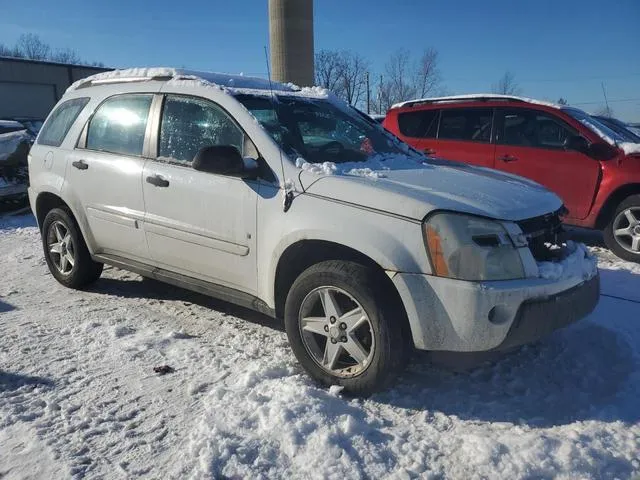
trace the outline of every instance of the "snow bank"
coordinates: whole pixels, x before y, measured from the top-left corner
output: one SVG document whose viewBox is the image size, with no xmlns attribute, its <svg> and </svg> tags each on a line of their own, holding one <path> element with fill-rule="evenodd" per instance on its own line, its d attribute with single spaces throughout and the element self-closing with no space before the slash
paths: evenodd
<svg viewBox="0 0 640 480">
<path fill-rule="evenodd" d="M 597 272 L 597 260 L 589 251 L 584 244 L 568 241 L 565 248 L 570 252 L 561 262 L 537 262 L 539 271 L 539 276 L 544 279 L 557 280 L 573 277 L 580 277 L 587 280 L 593 277 Z"/>
<path fill-rule="evenodd" d="M 21 130 L 19 131 L 11 132 L 4 134 L 0 135 L 0 161 L 6 160 L 18 147 L 22 142 L 31 140 L 31 137 L 26 130 Z"/>
<path fill-rule="evenodd" d="M 385 171 L 424 168 L 429 168 L 427 164 L 411 157 L 407 155 L 399 154 L 374 154 L 365 161 L 357 162 L 345 162 L 337 164 L 333 162 L 313 163 L 309 163 L 303 157 L 298 157 L 295 162 L 296 166 L 301 169 L 317 175 L 344 175 L 364 177 L 374 179 L 386 177 Z"/>
</svg>

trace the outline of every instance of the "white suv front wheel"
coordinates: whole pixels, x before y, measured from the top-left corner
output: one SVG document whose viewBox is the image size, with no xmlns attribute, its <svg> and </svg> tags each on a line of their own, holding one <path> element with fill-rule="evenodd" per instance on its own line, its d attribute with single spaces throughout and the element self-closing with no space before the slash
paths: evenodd
<svg viewBox="0 0 640 480">
<path fill-rule="evenodd" d="M 326 261 L 310 267 L 297 278 L 288 295 L 285 307 L 285 327 L 294 353 L 303 367 L 315 380 L 324 385 L 342 385 L 348 393 L 358 395 L 367 395 L 384 388 L 393 380 L 404 366 L 408 357 L 402 317 L 389 292 L 383 289 L 378 272 L 354 262 L 336 261 Z"/>
</svg>

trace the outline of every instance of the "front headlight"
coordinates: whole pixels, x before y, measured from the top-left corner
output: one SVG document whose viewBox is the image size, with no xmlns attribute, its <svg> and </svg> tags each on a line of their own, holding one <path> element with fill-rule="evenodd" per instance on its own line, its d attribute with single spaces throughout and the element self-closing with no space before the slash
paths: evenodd
<svg viewBox="0 0 640 480">
<path fill-rule="evenodd" d="M 431 262 L 434 274 L 438 276 L 470 281 L 519 279 L 525 277 L 523 265 L 519 254 L 503 226 L 498 222 L 478 217 L 453 213 L 437 213 L 429 218 L 423 225 L 425 243 Z"/>
</svg>

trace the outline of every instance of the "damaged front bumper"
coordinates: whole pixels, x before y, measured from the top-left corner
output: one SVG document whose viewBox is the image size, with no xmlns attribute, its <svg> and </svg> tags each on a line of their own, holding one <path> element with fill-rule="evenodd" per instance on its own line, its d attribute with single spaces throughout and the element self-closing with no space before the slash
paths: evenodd
<svg viewBox="0 0 640 480">
<path fill-rule="evenodd" d="M 587 276 L 570 276 L 552 279 L 539 277 L 516 280 L 484 282 L 473 282 L 437 277 L 432 275 L 396 273 L 392 279 L 401 297 L 407 313 L 415 346 L 419 349 L 473 352 L 508 348 L 534 341 L 551 332 L 578 320 L 592 312 L 599 300 L 599 275 L 597 271 Z"/>
</svg>

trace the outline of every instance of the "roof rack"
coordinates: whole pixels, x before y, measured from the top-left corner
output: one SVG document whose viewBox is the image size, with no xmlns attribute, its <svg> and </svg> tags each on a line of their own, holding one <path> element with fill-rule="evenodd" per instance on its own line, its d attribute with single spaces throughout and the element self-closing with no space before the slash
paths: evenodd
<svg viewBox="0 0 640 480">
<path fill-rule="evenodd" d="M 455 103 L 471 101 L 510 101 L 527 102 L 527 100 L 517 96 L 513 96 L 496 94 L 493 95 L 489 94 L 478 94 L 474 95 L 462 95 L 456 96 L 438 97 L 419 99 L 402 102 L 394 105 L 392 108 L 412 107 L 413 106 L 425 104 L 448 103 Z"/>
<path fill-rule="evenodd" d="M 123 83 L 128 83 L 152 81 L 152 80 L 165 81 L 170 80 L 173 76 L 163 75 L 156 76 L 145 76 L 119 77 L 91 79 L 90 78 L 85 81 L 79 83 L 75 88 L 80 89 L 100 85 Z"/>
</svg>

